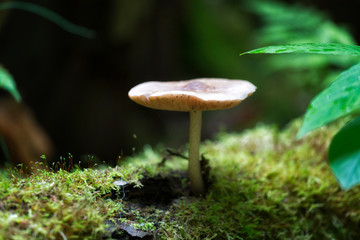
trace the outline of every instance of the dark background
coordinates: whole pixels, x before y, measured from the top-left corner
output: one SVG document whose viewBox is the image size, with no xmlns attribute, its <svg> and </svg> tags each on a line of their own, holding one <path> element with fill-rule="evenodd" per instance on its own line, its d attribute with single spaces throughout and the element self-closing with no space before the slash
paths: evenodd
<svg viewBox="0 0 360 240">
<path fill-rule="evenodd" d="M 254 39 L 254 35 L 263 22 L 246 7 L 245 1 L 169 0 L 106 1 L 86 0 L 62 1 L 58 0 L 29 1 L 43 6 L 59 14 L 70 21 L 96 31 L 96 38 L 89 39 L 66 32 L 57 25 L 35 14 L 20 10 L 1 11 L 0 46 L 0 61 L 12 74 L 23 97 L 23 101 L 29 106 L 37 120 L 50 136 L 56 149 L 56 156 L 72 153 L 76 157 L 92 153 L 104 161 L 113 162 L 121 155 L 125 156 L 140 150 L 144 144 L 156 145 L 161 142 L 170 147 L 178 147 L 187 143 L 188 131 L 188 115 L 184 113 L 169 112 L 147 109 L 130 101 L 127 96 L 129 89 L 139 83 L 146 81 L 167 81 L 182 80 L 203 77 L 214 77 L 246 79 L 258 86 L 258 91 L 254 95 L 239 106 L 229 110 L 204 113 L 203 138 L 210 138 L 222 128 L 233 131 L 255 126 L 256 122 L 275 123 L 282 126 L 292 119 L 303 115 L 310 100 L 320 90 L 300 90 L 295 86 L 286 84 L 286 80 L 262 69 L 263 56 L 239 56 L 240 53 L 261 46 Z M 292 4 L 302 4 L 325 13 L 331 20 L 346 27 L 355 38 L 359 40 L 358 13 L 360 6 L 359 1 L 332 1 L 282 1 Z"/>
</svg>

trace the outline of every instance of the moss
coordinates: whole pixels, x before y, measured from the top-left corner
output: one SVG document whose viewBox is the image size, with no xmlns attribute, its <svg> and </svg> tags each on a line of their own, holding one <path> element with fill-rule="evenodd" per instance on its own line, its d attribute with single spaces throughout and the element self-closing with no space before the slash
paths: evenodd
<svg viewBox="0 0 360 240">
<path fill-rule="evenodd" d="M 191 197 L 186 194 L 163 207 L 158 207 L 152 204 L 143 205 L 130 198 L 131 192 L 113 184 L 115 180 L 122 179 L 138 189 L 145 189 L 144 180 L 154 177 L 165 178 L 176 171 L 181 186 L 186 187 L 186 178 L 180 173 L 186 171 L 187 161 L 180 158 L 172 158 L 160 164 L 165 156 L 161 146 L 155 149 L 146 146 L 143 152 L 127 159 L 121 166 L 113 168 L 76 170 L 72 172 L 61 171 L 55 172 L 41 171 L 30 177 L 21 178 L 13 171 L 2 172 L 0 183 L 0 238 L 7 239 L 101 239 L 106 233 L 110 234 L 106 222 L 111 219 L 156 236 L 160 239 L 358 239 L 360 223 L 360 188 L 356 187 L 349 191 L 341 190 L 327 164 L 327 149 L 332 137 L 343 123 L 339 122 L 320 129 L 300 140 L 295 139 L 296 134 L 301 122 L 296 120 L 283 130 L 279 131 L 276 126 L 260 125 L 253 129 L 238 133 L 219 133 L 215 140 L 204 142 L 201 150 L 210 161 L 210 179 L 212 183 L 206 196 L 199 198 Z M 145 194 L 154 195 L 156 190 L 151 189 Z"/>
<path fill-rule="evenodd" d="M 131 179 L 127 170 L 128 169 L 110 168 L 103 171 L 89 169 L 81 170 L 77 170 L 71 173 L 61 170 L 56 173 L 44 171 L 41 171 L 37 174 L 27 178 L 20 178 L 12 173 L 1 178 L 0 187 L 0 237 L 7 239 L 52 239 L 72 238 L 91 239 L 101 237 L 104 232 L 105 227 L 103 223 L 105 219 L 122 210 L 121 206 L 106 198 L 109 193 L 117 187 L 112 184 L 115 178 L 121 178 L 131 182 L 139 181 L 135 178 Z"/>
<path fill-rule="evenodd" d="M 208 141 L 203 147 L 203 151 L 211 160 L 213 185 L 205 199 L 188 200 L 181 202 L 174 207 L 174 216 L 168 219 L 168 225 L 164 230 L 164 235 L 169 238 L 184 239 L 191 235 L 195 239 L 348 239 L 355 239 L 360 236 L 357 230 L 359 226 L 359 187 L 347 192 L 340 189 L 326 162 L 327 148 L 332 137 L 340 126 L 341 122 L 319 130 L 299 141 L 295 138 L 300 122 L 296 120 L 284 130 L 279 132 L 276 127 L 261 125 L 254 129 L 238 134 L 232 134 L 220 133 L 215 141 Z"/>
</svg>

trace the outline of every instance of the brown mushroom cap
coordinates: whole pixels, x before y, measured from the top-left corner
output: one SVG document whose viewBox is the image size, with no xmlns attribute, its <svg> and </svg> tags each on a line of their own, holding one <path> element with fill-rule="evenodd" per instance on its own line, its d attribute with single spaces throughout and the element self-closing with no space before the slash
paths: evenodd
<svg viewBox="0 0 360 240">
<path fill-rule="evenodd" d="M 146 82 L 133 87 L 128 94 L 132 100 L 139 104 L 150 108 L 174 111 L 188 111 L 201 110 L 199 111 L 210 110 L 225 109 L 233 107 L 238 104 L 253 93 L 257 89 L 254 85 L 247 81 L 243 80 L 235 80 L 208 78 L 200 78 L 202 79 L 197 79 L 185 81 L 161 82 Z"/>
</svg>

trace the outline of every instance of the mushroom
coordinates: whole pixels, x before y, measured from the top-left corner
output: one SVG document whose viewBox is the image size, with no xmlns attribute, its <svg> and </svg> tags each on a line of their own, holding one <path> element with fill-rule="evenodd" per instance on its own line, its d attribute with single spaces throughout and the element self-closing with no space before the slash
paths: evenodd
<svg viewBox="0 0 360 240">
<path fill-rule="evenodd" d="M 190 181 L 192 193 L 197 196 L 204 194 L 205 190 L 203 178 L 201 173 L 199 157 L 199 147 L 201 135 L 202 111 L 208 110 L 227 109 L 233 107 L 241 102 L 255 91 L 256 87 L 248 81 L 242 80 L 233 80 L 213 78 L 200 78 L 198 79 L 183 81 L 159 82 L 152 81 L 142 83 L 134 87 L 129 91 L 128 95 L 130 99 L 139 104 L 150 108 L 163 110 L 176 111 L 183 111 L 190 112 L 189 148 L 189 159 L 188 174 Z"/>
</svg>

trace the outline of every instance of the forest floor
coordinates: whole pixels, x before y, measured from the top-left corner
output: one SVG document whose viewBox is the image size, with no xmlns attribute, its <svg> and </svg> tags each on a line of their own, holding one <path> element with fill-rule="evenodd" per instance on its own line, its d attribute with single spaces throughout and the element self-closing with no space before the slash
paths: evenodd
<svg viewBox="0 0 360 240">
<path fill-rule="evenodd" d="M 0 186 L 0 239 L 175 239 L 356 239 L 360 239 L 360 188 L 356 187 L 346 192 L 340 188 L 327 163 L 327 150 L 332 137 L 343 123 L 338 122 L 327 127 L 323 127 L 300 140 L 296 140 L 296 134 L 302 122 L 296 119 L 283 130 L 278 130 L 276 126 L 259 125 L 253 129 L 237 133 L 220 132 L 216 138 L 202 143 L 201 151 L 208 164 L 207 168 L 208 190 L 205 196 L 195 197 L 191 195 L 186 170 L 188 161 L 161 146 L 154 148 L 145 145 L 143 152 L 125 159 L 118 167 L 103 167 L 83 169 L 74 167 L 72 171 L 59 170 L 55 172 L 42 170 L 30 176 L 21 176 L 19 171 L 14 169 L 1 171 Z"/>
</svg>

